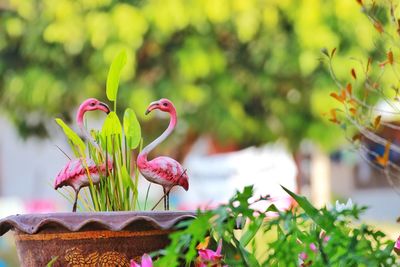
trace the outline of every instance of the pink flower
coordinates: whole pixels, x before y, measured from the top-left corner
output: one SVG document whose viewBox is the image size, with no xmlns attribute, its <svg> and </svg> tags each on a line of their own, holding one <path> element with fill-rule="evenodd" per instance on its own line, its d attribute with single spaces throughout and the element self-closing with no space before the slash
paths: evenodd
<svg viewBox="0 0 400 267">
<path fill-rule="evenodd" d="M 302 251 L 299 255 L 300 260 L 304 262 L 308 257 L 307 253 L 303 252 Z"/>
<path fill-rule="evenodd" d="M 209 266 L 216 267 L 222 266 L 221 262 L 223 257 L 221 253 L 222 247 L 222 240 L 220 240 L 217 248 L 216 251 L 214 251 L 210 249 L 199 249 L 198 252 L 199 256 L 196 262 L 195 266 L 198 267 L 205 267 Z"/>
<path fill-rule="evenodd" d="M 151 258 L 148 254 L 144 254 L 142 257 L 141 262 L 141 264 L 136 263 L 134 260 L 131 260 L 130 263 L 130 267 L 153 267 L 153 263 Z"/>
<path fill-rule="evenodd" d="M 400 255 L 400 236 L 399 236 L 396 242 L 394 247 L 394 251 L 395 251 L 397 255 Z"/>
</svg>

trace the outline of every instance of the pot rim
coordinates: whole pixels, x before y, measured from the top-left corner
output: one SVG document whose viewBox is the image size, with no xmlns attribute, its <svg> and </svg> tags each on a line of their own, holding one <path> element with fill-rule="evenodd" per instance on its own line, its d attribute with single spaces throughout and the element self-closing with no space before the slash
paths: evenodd
<svg viewBox="0 0 400 267">
<path fill-rule="evenodd" d="M 195 218 L 195 212 L 191 211 L 114 211 L 110 212 L 60 212 L 39 214 L 20 214 L 9 216 L 0 220 L 0 237 L 10 230 L 21 232 L 25 234 L 35 234 L 42 230 L 52 227 L 60 227 L 72 232 L 76 232 L 81 230 L 88 225 L 95 225 L 96 228 L 101 230 L 122 231 L 132 226 L 147 223 L 146 226 L 152 229 L 163 230 L 170 230 L 180 222 L 186 220 Z"/>
</svg>

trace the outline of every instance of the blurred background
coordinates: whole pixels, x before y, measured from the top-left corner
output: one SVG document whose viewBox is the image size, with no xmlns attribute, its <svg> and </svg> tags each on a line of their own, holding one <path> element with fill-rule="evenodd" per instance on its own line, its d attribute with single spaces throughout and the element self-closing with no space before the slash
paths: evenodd
<svg viewBox="0 0 400 267">
<path fill-rule="evenodd" d="M 163 97 L 170 98 L 176 105 L 179 117 L 178 128 L 170 138 L 158 148 L 154 155 L 167 154 L 185 163 L 190 177 L 191 189 L 186 195 L 178 189 L 172 196 L 174 207 L 191 209 L 200 205 L 210 206 L 227 200 L 236 189 L 248 184 L 255 184 L 258 193 L 271 194 L 281 207 L 289 206 L 288 200 L 279 188 L 280 183 L 309 197 L 318 206 L 351 197 L 355 203 L 371 206 L 363 219 L 385 226 L 389 234 L 400 211 L 397 204 L 399 197 L 384 178 L 362 161 L 358 155 L 352 152 L 340 128 L 323 115 L 336 105 L 328 94 L 336 89 L 327 67 L 321 59 L 321 48 L 338 48 L 336 74 L 340 78 L 349 76 L 348 66 L 356 58 L 364 58 L 377 51 L 374 41 L 377 33 L 355 1 L 289 0 L 160 0 L 136 1 L 89 0 L 0 0 L 0 217 L 25 212 L 67 211 L 71 207 L 52 187 L 54 177 L 67 161 L 56 145 L 68 151 L 67 141 L 53 119 L 60 116 L 75 129 L 74 114 L 81 101 L 89 97 L 95 97 L 105 101 L 105 83 L 109 66 L 114 56 L 123 49 L 127 52 L 128 60 L 122 74 L 118 102 L 120 112 L 126 107 L 134 108 L 142 125 L 145 145 L 166 129 L 167 117 L 145 116 L 144 111 L 150 102 Z M 11 240 L 7 237 L 0 239 L 0 258 L 15 257 L 9 253 Z M 91 127 L 100 128 L 104 118 L 90 113 L 88 120 Z"/>
</svg>

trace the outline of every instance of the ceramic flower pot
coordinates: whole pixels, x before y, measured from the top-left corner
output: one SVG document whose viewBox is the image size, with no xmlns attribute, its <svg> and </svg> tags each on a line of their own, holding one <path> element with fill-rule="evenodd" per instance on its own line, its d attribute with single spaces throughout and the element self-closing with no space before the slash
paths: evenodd
<svg viewBox="0 0 400 267">
<path fill-rule="evenodd" d="M 130 259 L 138 260 L 143 254 L 164 248 L 169 242 L 168 236 L 179 222 L 189 219 L 194 218 L 194 213 L 188 212 L 106 212 L 84 213 L 61 213 L 16 215 L 0 220 L 0 236 L 13 229 L 19 259 L 21 266 L 45 266 L 54 257 L 58 257 L 53 266 L 129 266 Z"/>
</svg>

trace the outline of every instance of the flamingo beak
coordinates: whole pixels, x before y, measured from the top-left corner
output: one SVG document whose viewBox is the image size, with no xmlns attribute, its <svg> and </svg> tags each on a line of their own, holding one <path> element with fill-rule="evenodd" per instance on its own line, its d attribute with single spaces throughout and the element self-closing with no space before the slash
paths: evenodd
<svg viewBox="0 0 400 267">
<path fill-rule="evenodd" d="M 155 102 L 151 102 L 147 109 L 146 108 L 145 115 L 147 115 L 153 110 L 158 108 L 159 106 L 159 105 L 158 101 L 153 101 Z"/>
<path fill-rule="evenodd" d="M 111 111 L 108 105 L 102 102 L 100 102 L 99 105 L 101 106 L 101 110 L 102 110 L 108 114 L 111 112 Z"/>
</svg>

